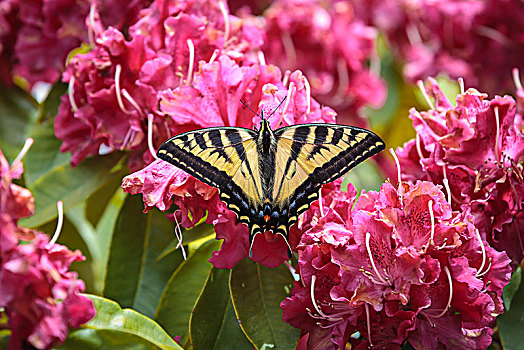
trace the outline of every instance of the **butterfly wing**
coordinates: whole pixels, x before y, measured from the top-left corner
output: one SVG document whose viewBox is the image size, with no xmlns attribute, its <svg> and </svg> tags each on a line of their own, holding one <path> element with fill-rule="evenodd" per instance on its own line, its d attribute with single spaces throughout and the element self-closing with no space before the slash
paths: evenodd
<svg viewBox="0 0 524 350">
<path fill-rule="evenodd" d="M 157 153 L 158 157 L 178 167 L 203 182 L 220 190 L 220 198 L 227 204 L 228 208 L 236 213 L 240 221 L 249 224 L 250 212 L 254 204 L 260 202 L 263 196 L 255 138 L 257 134 L 250 129 L 230 127 L 218 127 L 197 130 L 184 133 L 173 137 L 162 144 Z"/>
<path fill-rule="evenodd" d="M 332 124 L 306 124 L 286 127 L 276 130 L 277 148 L 275 163 L 275 176 L 272 199 L 275 205 L 280 208 L 289 208 L 289 221 L 287 227 L 297 221 L 297 216 L 309 208 L 310 204 L 318 198 L 318 193 L 322 184 L 332 182 L 346 173 L 352 168 L 369 157 L 383 150 L 385 145 L 381 138 L 372 132 L 361 128 Z"/>
</svg>

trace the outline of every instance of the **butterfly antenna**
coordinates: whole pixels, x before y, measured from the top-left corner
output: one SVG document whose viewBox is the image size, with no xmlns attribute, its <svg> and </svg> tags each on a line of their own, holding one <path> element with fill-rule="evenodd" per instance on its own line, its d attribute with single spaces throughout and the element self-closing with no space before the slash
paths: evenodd
<svg viewBox="0 0 524 350">
<path fill-rule="evenodd" d="M 240 101 L 240 102 L 252 112 L 256 115 L 262 118 L 264 117 L 261 116 L 247 105 L 241 98 Z"/>
<path fill-rule="evenodd" d="M 284 97 L 284 98 L 279 104 L 271 113 L 267 118 L 268 119 L 277 111 L 284 102 L 286 100 L 287 96 Z"/>
</svg>

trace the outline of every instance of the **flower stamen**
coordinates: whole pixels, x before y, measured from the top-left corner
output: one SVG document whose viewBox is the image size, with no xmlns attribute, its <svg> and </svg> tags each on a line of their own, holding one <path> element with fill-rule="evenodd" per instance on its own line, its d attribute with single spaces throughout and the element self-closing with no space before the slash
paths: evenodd
<svg viewBox="0 0 524 350">
<path fill-rule="evenodd" d="M 316 279 L 316 275 L 312 275 L 311 280 L 310 295 L 312 303 L 315 309 L 321 317 L 328 318 L 328 316 L 324 314 L 318 306 L 316 301 L 315 300 L 314 290 Z"/>
<path fill-rule="evenodd" d="M 324 217 L 323 204 L 321 190 L 322 190 L 320 187 L 319 191 L 318 196 L 319 194 L 319 205 L 321 217 Z"/>
<path fill-rule="evenodd" d="M 307 115 L 309 115 L 311 111 L 311 88 L 309 83 L 306 77 L 304 76 L 302 76 L 306 92 L 307 105 L 306 114 Z"/>
<path fill-rule="evenodd" d="M 57 225 L 55 231 L 52 238 L 49 242 L 49 244 L 55 244 L 61 232 L 63 224 L 63 215 L 64 217 L 63 208 L 63 202 L 61 201 L 57 201 L 57 212 L 58 210 Z"/>
<path fill-rule="evenodd" d="M 95 22 L 95 18 L 96 2 L 93 1 L 90 7 L 89 18 L 88 32 L 88 36 L 89 44 L 92 49 L 94 49 L 96 45 L 94 37 L 94 33 L 93 29 L 96 25 Z"/>
<path fill-rule="evenodd" d="M 420 80 L 418 80 L 417 83 L 416 83 L 422 94 L 424 98 L 428 104 L 431 110 L 435 110 L 435 108 L 432 101 L 431 100 L 425 89 L 423 82 Z"/>
<path fill-rule="evenodd" d="M 430 217 L 431 223 L 431 232 L 429 242 L 428 244 L 430 245 L 434 245 L 434 241 L 435 225 L 435 219 L 433 209 L 433 202 L 434 201 L 430 200 L 428 202 L 428 209 Z"/>
<path fill-rule="evenodd" d="M 443 184 L 446 190 L 447 194 L 447 200 L 451 207 L 452 201 L 451 191 L 450 188 L 448 179 L 447 177 L 446 166 L 444 163 L 443 168 Z"/>
<path fill-rule="evenodd" d="M 418 133 L 416 133 L 416 147 L 417 153 L 421 161 L 424 157 L 422 153 L 420 137 Z"/>
<path fill-rule="evenodd" d="M 121 90 L 122 94 L 126 99 L 137 111 L 140 115 L 143 115 L 143 111 L 142 110 L 134 98 L 128 93 L 126 89 L 123 89 Z"/>
<path fill-rule="evenodd" d="M 194 66 L 195 52 L 195 48 L 193 43 L 191 39 L 187 39 L 186 42 L 188 46 L 189 54 L 189 61 L 187 77 L 186 82 L 187 87 L 191 84 L 193 71 Z M 222 4 L 221 0 L 218 4 Z"/>
<path fill-rule="evenodd" d="M 34 139 L 32 138 L 27 138 L 21 150 L 15 159 L 12 163 L 13 165 L 17 162 L 22 160 L 24 156 L 25 156 L 33 144 L 34 143 Z"/>
<path fill-rule="evenodd" d="M 464 79 L 461 77 L 458 78 L 458 82 L 460 89 L 460 93 L 462 96 L 465 92 L 465 88 Z"/>
<path fill-rule="evenodd" d="M 494 107 L 494 111 L 496 122 L 496 131 L 495 150 L 496 162 L 499 163 L 500 159 L 499 151 L 499 147 L 500 127 L 500 120 L 499 115 L 498 106 L 496 106 Z"/>
<path fill-rule="evenodd" d="M 177 246 L 174 248 L 177 249 L 180 247 L 183 255 L 183 259 L 185 260 L 187 259 L 185 250 L 182 243 L 183 239 L 183 237 L 182 232 L 180 228 L 180 224 L 176 216 L 176 212 L 173 216 L 175 220 L 176 224 L 174 231 L 176 237 L 178 241 Z"/>
<path fill-rule="evenodd" d="M 115 70 L 115 79 L 114 77 L 115 85 L 115 91 L 117 99 L 118 104 L 120 108 L 123 112 L 127 114 L 131 114 L 133 112 L 131 111 L 126 109 L 123 103 L 121 92 L 120 84 L 121 66 L 120 64 L 117 64 Z"/>
<path fill-rule="evenodd" d="M 294 82 L 290 82 L 288 90 L 288 93 L 286 97 L 286 101 L 282 110 L 281 115 L 281 116 L 277 125 L 280 126 L 283 120 L 284 116 L 284 115 L 286 112 L 290 102 L 294 87 Z"/>
<path fill-rule="evenodd" d="M 367 231 L 365 239 L 366 243 L 366 249 L 372 265 L 372 267 L 374 271 L 378 277 L 381 282 L 385 285 L 389 285 L 389 284 L 382 276 L 379 272 L 375 264 L 372 254 L 370 246 L 370 240 L 371 234 L 368 232 Z"/>
<path fill-rule="evenodd" d="M 523 89 L 523 87 L 521 83 L 519 73 L 519 69 L 515 67 L 514 69 L 513 67 L 512 74 L 513 78 L 515 86 L 516 86 L 517 90 L 519 90 Z"/>
<path fill-rule="evenodd" d="M 223 1 L 221 0 L 217 2 L 218 3 L 220 10 L 224 18 L 224 26 L 225 24 L 224 33 L 224 46 L 225 46 L 227 41 L 228 41 L 230 33 L 230 24 L 228 12 Z"/>
<path fill-rule="evenodd" d="M 284 87 L 286 87 L 289 81 L 289 78 L 291 74 L 290 70 L 286 70 L 284 74 L 283 80 L 282 83 Z"/>
<path fill-rule="evenodd" d="M 395 161 L 397 169 L 398 183 L 398 190 L 401 203 L 403 200 L 403 195 L 402 190 L 403 188 L 401 184 L 402 183 L 401 178 L 401 168 L 399 160 L 393 148 L 390 148 L 389 151 L 390 153 L 393 157 Z"/>
<path fill-rule="evenodd" d="M 74 97 L 74 89 L 75 77 L 73 76 L 71 76 L 68 86 L 68 94 L 69 100 L 71 107 L 72 110 L 75 114 L 78 110 L 78 106 L 76 104 Z"/>
<path fill-rule="evenodd" d="M 148 130 L 147 134 L 148 146 L 149 151 L 153 157 L 154 159 L 158 159 L 153 144 L 153 123 L 154 115 L 152 114 L 148 114 Z"/>
<path fill-rule="evenodd" d="M 264 53 L 260 50 L 257 55 L 259 60 L 259 64 L 262 66 L 265 66 L 266 65 L 266 61 L 265 58 Z"/>
<path fill-rule="evenodd" d="M 439 318 L 443 316 L 448 310 L 451 304 L 453 293 L 452 279 L 448 268 L 447 266 L 444 266 L 444 270 L 447 276 L 449 284 L 449 295 L 447 304 L 444 308 L 441 313 L 434 317 L 435 318 Z"/>
<path fill-rule="evenodd" d="M 371 337 L 371 332 L 370 319 L 369 304 L 367 303 L 365 303 L 366 317 L 367 326 L 368 338 L 369 343 L 372 348 L 373 346 L 373 345 Z"/>
<path fill-rule="evenodd" d="M 481 248 L 482 254 L 482 262 L 480 266 L 476 275 L 476 277 L 478 277 L 482 274 L 481 272 L 483 269 L 486 262 L 486 253 L 485 248 L 478 229 L 475 229 L 475 236 L 479 242 Z"/>
</svg>

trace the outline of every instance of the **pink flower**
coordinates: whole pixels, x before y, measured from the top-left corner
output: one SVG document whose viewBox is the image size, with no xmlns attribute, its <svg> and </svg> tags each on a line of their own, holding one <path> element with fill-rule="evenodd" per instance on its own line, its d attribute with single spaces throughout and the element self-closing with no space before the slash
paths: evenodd
<svg viewBox="0 0 524 350">
<path fill-rule="evenodd" d="M 142 11 L 137 20 L 129 29 L 129 41 L 120 30 L 110 27 L 104 31 L 101 22 L 96 22 L 96 45 L 92 51 L 72 58 L 62 79 L 69 84 L 68 94 L 63 96 L 55 124 L 55 134 L 63 142 L 60 150 L 72 152 L 72 166 L 76 165 L 87 156 L 119 150 L 130 151 L 129 165 L 132 170 L 137 170 L 153 161 L 154 148 L 160 146 L 169 136 L 195 127 L 196 121 L 181 120 L 176 123 L 166 120 L 161 101 L 177 87 L 189 87 L 198 83 L 192 79 L 200 62 L 216 60 L 219 53 L 230 58 L 233 65 L 238 61 L 249 65 L 253 62 L 254 52 L 262 42 L 262 32 L 253 21 L 239 19 L 230 15 L 222 2 L 197 1 L 193 2 L 169 2 L 158 0 Z"/>
<path fill-rule="evenodd" d="M 410 115 L 417 133 L 417 139 L 410 141 L 397 151 L 405 180 L 425 179 L 446 185 L 448 198 L 455 210 L 467 205 L 475 219 L 475 226 L 480 230 L 482 237 L 497 249 L 507 251 L 515 267 L 524 258 L 523 235 L 518 228 L 522 220 L 522 200 L 524 193 L 524 186 L 522 162 L 524 161 L 524 139 L 518 127 L 518 118 L 516 114 L 516 103 L 510 96 L 496 97 L 492 100 L 487 100 L 487 95 L 471 89 L 457 96 L 457 107 L 453 106 L 443 94 L 434 80 L 430 78 L 427 93 L 435 99 L 435 108 L 427 111 L 419 112 L 412 108 Z"/>
<path fill-rule="evenodd" d="M 267 37 L 263 50 L 269 61 L 289 70 L 300 69 L 308 76 L 311 87 L 312 95 L 323 103 L 334 106 L 339 110 L 347 110 L 347 114 L 354 125 L 359 109 L 364 105 L 381 106 L 385 99 L 386 93 L 383 81 L 366 66 L 374 54 L 377 32 L 375 28 L 365 25 L 359 18 L 355 17 L 354 10 L 349 2 L 330 2 L 293 0 L 295 1 L 275 1 L 263 14 L 266 20 L 265 28 Z"/>
<path fill-rule="evenodd" d="M 501 298 L 504 286 L 509 282 L 511 271 L 506 253 L 497 251 L 481 240 L 469 211 L 452 211 L 441 190 L 431 182 L 418 182 L 414 184 L 403 183 L 398 190 L 388 183 L 383 184 L 379 192 L 362 193 L 354 205 L 356 194 L 351 184 L 347 193 L 329 194 L 321 209 L 313 207 L 306 213 L 303 225 L 304 233 L 298 246 L 300 281 L 296 282 L 290 296 L 283 301 L 284 320 L 308 333 L 310 345 L 344 348 L 349 340 L 356 349 L 363 349 L 369 346 L 399 348 L 408 340 L 416 349 L 435 349 L 456 344 L 469 348 L 486 348 L 490 343 L 495 316 L 503 312 Z M 351 337 L 357 330 L 361 336 Z M 443 327 L 430 327 L 436 323 Z"/>
</svg>

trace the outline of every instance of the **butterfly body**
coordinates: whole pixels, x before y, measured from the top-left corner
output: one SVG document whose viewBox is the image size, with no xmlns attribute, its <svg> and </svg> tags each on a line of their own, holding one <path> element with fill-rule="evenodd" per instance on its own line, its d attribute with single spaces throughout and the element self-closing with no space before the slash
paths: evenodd
<svg viewBox="0 0 524 350">
<path fill-rule="evenodd" d="M 158 157 L 171 163 L 192 175 L 200 181 L 219 189 L 220 197 L 237 216 L 239 221 L 249 226 L 249 240 L 251 246 L 255 235 L 267 231 L 282 235 L 288 245 L 289 227 L 298 220 L 298 215 L 307 210 L 312 202 L 317 199 L 321 186 L 340 177 L 357 164 L 384 149 L 384 143 L 377 135 L 367 130 L 348 126 L 332 124 L 309 124 L 295 125 L 272 130 L 267 119 L 262 119 L 259 130 L 231 127 L 220 127 L 195 130 L 172 137 L 163 144 L 157 153 Z"/>
</svg>

